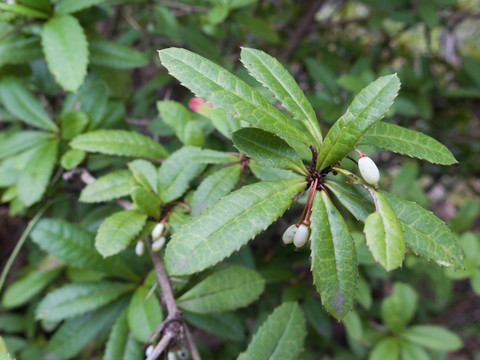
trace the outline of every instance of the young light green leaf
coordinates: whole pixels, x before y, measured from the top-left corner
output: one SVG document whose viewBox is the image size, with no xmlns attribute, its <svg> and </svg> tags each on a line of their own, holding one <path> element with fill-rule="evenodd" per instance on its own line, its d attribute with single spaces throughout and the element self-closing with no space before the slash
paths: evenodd
<svg viewBox="0 0 480 360">
<path fill-rule="evenodd" d="M 340 320 L 349 312 L 352 307 L 355 296 L 358 273 L 355 244 L 346 224 L 341 215 L 331 202 L 326 193 L 323 191 L 315 196 L 311 216 L 311 255 L 312 271 L 315 285 L 321 296 L 322 303 L 330 314 Z"/>
<path fill-rule="evenodd" d="M 0 141 L 0 160 L 10 157 L 16 154 L 30 149 L 36 147 L 49 140 L 55 139 L 54 138 L 53 134 L 39 131 L 20 131 Z"/>
<path fill-rule="evenodd" d="M 409 285 L 396 282 L 394 284 L 392 294 L 384 299 L 381 304 L 381 314 L 383 323 L 389 329 L 394 332 L 398 332 L 404 328 L 410 321 L 415 313 L 417 305 L 418 296 L 414 289 Z"/>
<path fill-rule="evenodd" d="M 29 206 L 35 203 L 41 199 L 46 190 L 56 163 L 58 147 L 58 140 L 55 139 L 48 142 L 41 144 L 36 148 L 37 150 L 29 160 L 26 166 L 20 174 L 17 185 L 19 198 L 24 205 Z"/>
<path fill-rule="evenodd" d="M 317 170 L 321 170 L 338 161 L 345 157 L 355 146 L 363 135 L 382 118 L 392 104 L 397 94 L 400 87 L 400 83 L 396 74 L 382 77 L 366 87 L 356 96 L 343 116 L 335 122 L 326 136 L 322 147 L 318 155 L 317 164 Z"/>
<path fill-rule="evenodd" d="M 36 308 L 36 318 L 48 321 L 59 321 L 80 315 L 107 305 L 134 288 L 134 284 L 117 283 L 101 281 L 103 282 L 72 284 L 68 284 L 51 292 L 43 298 Z"/>
<path fill-rule="evenodd" d="M 322 143 L 322 134 L 314 111 L 310 103 L 294 79 L 284 67 L 274 58 L 262 51 L 249 48 L 242 48 L 241 55 L 241 60 L 251 75 L 270 91 L 283 106 L 288 111 L 303 125 L 310 134 L 314 140 L 315 147 L 319 149 Z"/>
<path fill-rule="evenodd" d="M 82 202 L 91 203 L 107 201 L 129 195 L 132 190 L 130 181 L 132 174 L 129 170 L 116 170 L 118 171 L 113 171 L 97 179 L 92 183 L 88 184 L 82 191 L 79 200 Z"/>
<path fill-rule="evenodd" d="M 35 17 L 42 19 L 47 19 L 50 15 L 42 11 L 37 10 L 31 7 L 15 4 L 4 3 L 0 3 L 0 9 L 6 11 L 18 14 Z"/>
<path fill-rule="evenodd" d="M 42 219 L 37 224 L 31 234 L 33 241 L 48 253 L 71 265 L 82 268 L 103 272 L 114 276 L 137 281 L 138 277 L 122 259 L 115 256 L 104 259 L 101 256 L 96 250 L 94 244 L 94 235 L 81 227 L 60 220 L 50 219 Z"/>
<path fill-rule="evenodd" d="M 116 69 L 128 69 L 145 66 L 149 63 L 149 57 L 145 54 L 116 42 L 108 41 L 98 36 L 89 36 L 89 49 L 90 55 L 89 59 L 92 64 L 104 67 Z"/>
<path fill-rule="evenodd" d="M 47 346 L 47 350 L 49 353 L 49 357 L 61 360 L 65 360 L 73 358 L 79 353 L 86 348 L 87 344 L 95 340 L 99 334 L 111 328 L 114 322 L 125 308 L 129 298 L 121 298 L 109 306 L 103 308 L 98 311 L 88 313 L 82 316 L 70 319 L 63 323 L 50 340 Z"/>
<path fill-rule="evenodd" d="M 417 325 L 407 328 L 401 335 L 402 337 L 410 342 L 432 350 L 447 351 L 452 351 L 460 349 L 462 346 L 462 341 L 459 336 L 444 327 L 431 325 Z"/>
<path fill-rule="evenodd" d="M 183 147 L 171 155 L 168 159 L 163 162 L 158 171 L 158 192 L 163 202 L 169 202 L 174 200 L 181 196 L 188 189 L 190 182 L 198 176 L 206 166 L 192 160 L 192 156 L 200 149 L 193 147 Z"/>
<path fill-rule="evenodd" d="M 406 241 L 401 224 L 389 202 L 381 193 L 375 191 L 377 210 L 366 218 L 365 223 L 364 231 L 366 238 L 367 244 L 373 256 L 378 263 L 388 271 L 395 269 L 401 265 L 405 256 L 406 246 Z"/>
<path fill-rule="evenodd" d="M 226 153 L 224 152 L 207 149 L 200 150 L 192 156 L 192 160 L 200 163 L 209 164 L 217 164 L 232 163 L 239 162 L 240 160 L 238 155 L 234 155 L 230 153 Z"/>
<path fill-rule="evenodd" d="M 134 178 L 138 182 L 144 187 L 156 193 L 157 191 L 157 170 L 153 164 L 145 160 L 138 159 L 127 164 L 132 173 Z"/>
<path fill-rule="evenodd" d="M 242 341 L 245 337 L 245 326 L 240 316 L 233 312 L 213 314 L 201 314 L 184 311 L 184 317 L 187 322 L 210 333 L 214 334 L 222 338 L 237 341 Z"/>
<path fill-rule="evenodd" d="M 387 359 L 392 360 L 399 360 L 400 353 L 399 352 L 399 340 L 395 338 L 391 337 L 387 337 L 375 345 L 375 346 L 369 356 L 368 360 L 383 360 Z"/>
<path fill-rule="evenodd" d="M 83 29 L 76 18 L 66 14 L 65 16 L 53 17 L 44 24 L 42 32 L 42 44 L 49 69 L 59 84 L 65 89 L 73 92 L 77 90 L 83 82 L 87 72 L 88 56 L 87 40 Z"/>
<path fill-rule="evenodd" d="M 230 193 L 238 182 L 241 172 L 241 164 L 236 164 L 232 166 L 224 167 L 205 178 L 195 192 L 191 203 L 192 215 L 196 216 L 215 203 L 222 197 Z"/>
<path fill-rule="evenodd" d="M 83 134 L 76 137 L 71 141 L 70 145 L 75 148 L 89 152 L 97 152 L 112 155 L 136 157 L 157 158 L 164 158 L 168 157 L 168 152 L 161 144 L 148 137 L 135 132 L 122 130 L 99 130 Z"/>
<path fill-rule="evenodd" d="M 252 159 L 251 158 L 248 165 L 254 176 L 261 180 L 266 181 L 276 180 L 289 179 L 299 178 L 302 176 L 292 171 L 276 168 L 266 166 Z"/>
<path fill-rule="evenodd" d="M 194 273 L 216 264 L 242 246 L 249 240 L 268 226 L 284 212 L 292 203 L 294 194 L 301 191 L 305 184 L 305 179 L 290 179 L 258 183 L 246 186 L 222 199 L 218 202 L 183 226 L 173 237 L 166 248 L 165 263 L 171 275 L 182 275 Z"/>
<path fill-rule="evenodd" d="M 290 170 L 294 170 L 302 174 L 309 175 L 301 159 L 294 149 L 289 146 L 285 141 L 271 133 L 257 128 L 250 127 L 238 130 L 232 134 L 232 138 L 234 145 L 242 152 L 248 156 L 267 166 L 280 168 Z"/>
<path fill-rule="evenodd" d="M 90 7 L 96 5 L 106 2 L 106 0 L 85 0 L 81 1 L 73 0 L 59 0 L 56 4 L 55 9 L 55 13 L 60 14 L 68 14 L 76 12 Z"/>
<path fill-rule="evenodd" d="M 61 166 L 66 170 L 70 170 L 76 167 L 84 160 L 86 156 L 86 152 L 82 150 L 74 149 L 70 149 L 61 157 L 60 162 Z"/>
<path fill-rule="evenodd" d="M 192 91 L 195 95 L 204 99 L 214 106 L 222 109 L 232 115 L 248 122 L 255 126 L 279 135 L 296 139 L 307 145 L 311 145 L 311 141 L 307 135 L 295 127 L 293 123 L 279 110 L 272 105 L 259 93 L 244 82 L 221 67 L 198 55 L 183 49 L 172 48 L 159 51 L 160 60 L 170 73 Z"/>
<path fill-rule="evenodd" d="M 89 117 L 85 112 L 79 111 L 71 111 L 61 115 L 61 119 L 62 137 L 63 139 L 70 140 L 80 133 L 85 129 L 89 122 Z"/>
<path fill-rule="evenodd" d="M 138 187 L 133 191 L 131 195 L 134 202 L 137 207 L 142 211 L 153 218 L 157 220 L 160 216 L 160 209 L 161 203 L 159 198 L 152 192 L 144 188 Z"/>
<path fill-rule="evenodd" d="M 11 114 L 30 125 L 48 131 L 58 131 L 58 127 L 38 100 L 34 96 L 17 78 L 11 77 L 5 77 L 0 84 L 0 99 L 4 106 Z"/>
<path fill-rule="evenodd" d="M 157 108 L 164 123 L 173 130 L 179 139 L 183 142 L 183 131 L 187 123 L 192 120 L 191 114 L 183 104 L 173 101 L 166 100 L 164 101 L 157 101 Z"/>
<path fill-rule="evenodd" d="M 417 345 L 413 344 L 409 342 L 402 342 L 401 345 L 401 360 L 430 360 L 431 358 L 423 348 Z"/>
<path fill-rule="evenodd" d="M 2 307 L 7 308 L 12 308 L 24 305 L 43 290 L 47 286 L 56 278 L 60 275 L 62 269 L 40 270 L 34 270 L 15 282 L 9 286 L 3 295 L 2 300 Z"/>
<path fill-rule="evenodd" d="M 153 332 L 159 327 L 163 320 L 162 308 L 157 296 L 154 293 L 149 296 L 150 291 L 150 287 L 145 285 L 139 287 L 135 292 L 128 307 L 127 313 L 127 317 L 130 330 L 133 334 L 136 340 L 142 343 L 147 342 Z"/>
<path fill-rule="evenodd" d="M 300 308 L 296 303 L 288 302 L 277 308 L 273 312 L 262 325 L 252 339 L 247 350 L 238 357 L 237 360 L 296 360 L 302 350 L 304 341 L 306 334 L 306 327 L 304 314 Z"/>
<path fill-rule="evenodd" d="M 390 151 L 429 161 L 430 162 L 445 165 L 450 165 L 457 162 L 451 152 L 442 144 L 436 140 L 422 133 L 389 123 L 379 122 L 373 127 L 360 139 L 359 144 L 376 146 Z"/>
<path fill-rule="evenodd" d="M 237 266 L 231 266 L 218 271 L 209 276 L 184 294 L 177 300 L 178 305 L 183 309 L 192 312 L 205 314 L 212 313 L 217 313 L 232 310 L 246 306 L 257 299 L 263 292 L 265 285 L 265 280 L 255 271 L 245 267 Z"/>
<path fill-rule="evenodd" d="M 147 215 L 133 210 L 125 210 L 116 213 L 110 216 L 103 221 L 98 230 L 95 240 L 95 248 L 105 257 L 117 254 L 127 247 L 132 240 L 140 233 L 147 219 Z"/>
<path fill-rule="evenodd" d="M 127 316 L 127 311 L 124 311 L 116 321 L 111 331 L 106 345 L 105 354 L 105 360 L 143 360 L 145 357 L 141 344 L 137 341 L 134 338 L 128 327 Z"/>
</svg>

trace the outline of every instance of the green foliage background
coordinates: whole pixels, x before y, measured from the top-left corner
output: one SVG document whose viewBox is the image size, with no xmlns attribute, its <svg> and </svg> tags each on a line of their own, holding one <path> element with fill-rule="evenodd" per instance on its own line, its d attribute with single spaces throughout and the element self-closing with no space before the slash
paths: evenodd
<svg viewBox="0 0 480 360">
<path fill-rule="evenodd" d="M 185 0 L 181 1 L 113 0 L 19 0 L 14 3 L 0 1 L 0 148 L 1 226 L 0 263 L 3 268 L 28 221 L 41 212 L 43 218 L 33 228 L 2 290 L 0 317 L 0 358 L 41 359 L 52 353 L 59 359 L 143 359 L 142 345 L 166 315 L 157 295 L 144 300 L 155 282 L 149 255 L 135 256 L 135 241 L 148 235 L 160 217 L 159 204 L 182 200 L 190 205 L 194 216 L 241 184 L 289 177 L 283 169 L 275 171 L 251 160 L 249 176 L 242 175 L 231 139 L 231 131 L 240 124 L 217 109 L 188 110 L 191 93 L 171 77 L 160 63 L 157 51 L 174 46 L 187 48 L 225 67 L 275 103 L 273 96 L 250 77 L 239 61 L 241 47 L 260 49 L 276 57 L 293 76 L 312 103 L 323 134 L 343 114 L 355 95 L 378 77 L 396 72 L 403 86 L 385 122 L 423 132 L 449 147 L 459 164 L 442 167 L 364 145 L 359 147 L 376 160 L 381 172 L 381 188 L 427 208 L 446 221 L 465 250 L 464 270 L 443 269 L 409 253 L 401 269 L 385 272 L 369 254 L 361 225 L 347 211 L 343 214 L 354 237 L 359 265 L 356 305 L 341 323 L 328 316 L 312 284 L 309 252 L 282 246 L 281 233 L 298 219 L 302 207 L 294 204 L 282 218 L 218 267 L 176 283 L 178 303 L 193 330 L 203 359 L 250 359 L 273 351 L 276 339 L 290 339 L 276 358 L 327 359 L 479 359 L 480 229 L 480 122 L 478 104 L 480 96 L 480 3 L 474 0 L 384 1 L 379 0 L 339 1 Z M 168 220 L 173 234 L 190 215 L 178 205 Z M 214 295 L 228 277 L 237 292 L 234 299 Z M 117 248 L 108 247 L 110 238 L 123 237 Z M 362 138 L 364 144 L 380 137 L 373 132 Z M 335 195 L 343 191 L 331 182 L 328 187 Z M 134 202 L 134 209 L 121 209 L 125 202 Z M 417 215 L 412 209 L 404 217 Z M 98 180 L 89 182 L 88 173 Z M 213 150 L 199 152 L 198 147 Z"/>
</svg>

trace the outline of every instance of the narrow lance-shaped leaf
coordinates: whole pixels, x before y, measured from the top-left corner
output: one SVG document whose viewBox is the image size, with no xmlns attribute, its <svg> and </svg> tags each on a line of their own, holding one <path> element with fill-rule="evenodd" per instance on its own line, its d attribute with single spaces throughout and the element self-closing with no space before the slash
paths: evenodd
<svg viewBox="0 0 480 360">
<path fill-rule="evenodd" d="M 355 146 L 363 135 L 376 123 L 382 118 L 392 104 L 398 92 L 400 86 L 399 77 L 395 74 L 380 78 L 366 87 L 356 96 L 343 116 L 335 122 L 326 136 L 322 147 L 320 150 L 317 161 L 317 170 L 321 170 L 338 161 L 345 157 Z"/>
<path fill-rule="evenodd" d="M 16 154 L 37 146 L 49 140 L 53 140 L 54 136 L 53 134 L 40 131 L 20 131 L 7 138 L 0 141 L 0 160 L 7 158 Z"/>
<path fill-rule="evenodd" d="M 151 335 L 160 325 L 163 319 L 162 308 L 158 299 L 155 293 L 150 294 L 150 286 L 143 285 L 136 290 L 129 304 L 127 312 L 127 316 L 129 327 L 133 334 L 136 340 L 143 343 L 148 341 Z"/>
<path fill-rule="evenodd" d="M 176 301 L 182 309 L 197 313 L 215 313 L 233 310 L 242 307 L 246 306 L 257 299 L 263 291 L 265 286 L 265 281 L 256 271 L 240 266 L 230 266 L 215 273 L 209 276 L 184 294 Z"/>
<path fill-rule="evenodd" d="M 192 160 L 200 163 L 209 164 L 235 163 L 240 161 L 239 154 L 235 155 L 235 154 L 218 151 L 208 149 L 200 150 L 192 156 Z"/>
<path fill-rule="evenodd" d="M 26 123 L 32 126 L 49 131 L 58 131 L 58 127 L 41 104 L 27 88 L 17 79 L 13 77 L 5 77 L 0 84 L 0 99 L 4 106 L 10 113 Z"/>
<path fill-rule="evenodd" d="M 436 140 L 422 133 L 389 123 L 379 122 L 372 128 L 360 139 L 359 144 L 376 146 L 394 152 L 429 161 L 430 162 L 445 165 L 450 165 L 457 162 L 451 152 L 442 144 Z"/>
<path fill-rule="evenodd" d="M 226 111 L 227 113 L 246 121 L 258 127 L 285 137 L 290 137 L 298 140 L 309 146 L 312 142 L 307 135 L 301 131 L 279 110 L 272 105 L 259 93 L 237 77 L 233 75 L 223 68 L 198 55 L 183 49 L 171 48 L 159 51 L 160 60 L 169 71 L 171 75 L 175 77 L 199 97 L 203 98 L 209 103 Z"/>
<path fill-rule="evenodd" d="M 364 232 L 366 237 L 367 244 L 373 256 L 377 262 L 388 271 L 395 269 L 401 265 L 405 256 L 406 247 L 405 238 L 401 224 L 396 215 L 393 209 L 385 197 L 380 193 L 371 191 L 374 193 L 377 210 L 368 216 L 365 222 Z"/>
<path fill-rule="evenodd" d="M 135 132 L 120 130 L 99 130 L 83 134 L 76 137 L 71 141 L 70 145 L 74 148 L 90 152 L 97 152 L 112 155 L 153 158 L 163 158 L 168 157 L 168 151 L 159 143 L 148 137 Z"/>
<path fill-rule="evenodd" d="M 404 233 L 407 247 L 416 254 L 426 258 L 435 262 L 441 266 L 450 267 L 458 270 L 463 268 L 462 264 L 463 254 L 456 238 L 444 222 L 429 211 L 415 203 L 402 199 L 383 191 L 380 192 L 386 197 L 401 223 Z M 367 218 L 368 214 L 375 210 L 373 201 L 367 191 L 362 188 L 358 185 L 343 183 L 335 181 L 327 181 L 325 184 L 335 195 L 339 200 L 358 220 L 363 221 Z"/>
<path fill-rule="evenodd" d="M 79 199 L 81 202 L 92 203 L 107 201 L 129 195 L 132 189 L 130 181 L 132 174 L 129 170 L 118 170 L 108 173 L 108 174 L 98 178 L 92 183 L 88 184 L 82 191 Z"/>
<path fill-rule="evenodd" d="M 49 69 L 56 79 L 59 84 L 65 89 L 73 92 L 77 90 L 83 82 L 87 72 L 88 56 L 87 40 L 83 29 L 76 18 L 69 15 L 54 17 L 47 21 L 43 27 L 42 34 L 42 44 Z"/>
<path fill-rule="evenodd" d="M 444 327 L 429 325 L 417 325 L 406 329 L 401 335 L 406 340 L 424 347 L 430 349 L 441 351 L 452 351 L 460 349 L 462 346 L 462 341 L 459 336 Z"/>
<path fill-rule="evenodd" d="M 278 218 L 289 207 L 293 200 L 294 194 L 298 193 L 305 185 L 305 181 L 301 178 L 284 180 L 264 182 L 248 185 L 224 198 L 182 227 L 173 237 L 166 248 L 165 261 L 168 270 L 171 275 L 182 275 L 194 273 L 202 270 L 219 262 L 239 248 Z"/>
<path fill-rule="evenodd" d="M 271 133 L 257 128 L 243 128 L 233 133 L 232 138 L 234 145 L 242 152 L 248 156 L 270 167 L 276 167 L 289 170 L 294 170 L 305 175 L 309 175 L 301 159 L 294 149 L 289 146 L 285 141 Z"/>
<path fill-rule="evenodd" d="M 89 43 L 88 41 L 90 55 L 89 59 L 92 64 L 104 67 L 116 69 L 128 69 L 145 66 L 149 63 L 149 57 L 144 53 L 135 50 L 119 43 L 105 40 L 99 36 L 89 36 Z"/>
<path fill-rule="evenodd" d="M 124 311 L 120 317 L 117 320 L 112 328 L 106 345 L 105 354 L 105 360 L 142 360 L 146 357 L 140 343 L 134 339 L 133 335 L 129 330 L 127 319 L 127 311 Z"/>
<path fill-rule="evenodd" d="M 358 275 L 355 243 L 342 216 L 331 202 L 326 193 L 323 191 L 315 196 L 311 216 L 311 259 L 314 282 L 321 296 L 322 302 L 328 312 L 338 319 L 342 319 L 352 308 L 356 290 L 356 284 Z"/>
<path fill-rule="evenodd" d="M 262 51 L 249 48 L 242 48 L 241 55 L 241 60 L 251 75 L 272 92 L 277 99 L 283 106 L 287 110 L 306 128 L 314 140 L 317 149 L 319 149 L 322 143 L 322 134 L 314 111 L 310 103 L 294 79 L 289 73 L 276 59 Z"/>
<path fill-rule="evenodd" d="M 300 308 L 296 303 L 287 302 L 276 308 L 273 312 L 262 325 L 252 339 L 247 350 L 238 357 L 237 360 L 262 360 L 266 359 L 273 360 L 296 360 L 302 350 L 304 341 L 306 334 L 306 327 L 304 314 Z"/>
</svg>

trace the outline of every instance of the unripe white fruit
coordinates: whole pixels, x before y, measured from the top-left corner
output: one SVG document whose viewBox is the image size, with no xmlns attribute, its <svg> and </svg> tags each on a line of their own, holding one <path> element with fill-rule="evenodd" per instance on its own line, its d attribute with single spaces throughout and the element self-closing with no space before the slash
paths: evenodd
<svg viewBox="0 0 480 360">
<path fill-rule="evenodd" d="M 366 156 L 362 157 L 358 160 L 358 166 L 361 174 L 365 181 L 370 184 L 373 185 L 377 186 L 380 176 L 379 170 L 378 169 L 376 165 L 372 159 Z"/>
<path fill-rule="evenodd" d="M 297 229 L 296 224 L 292 225 L 286 229 L 282 237 L 282 239 L 285 244 L 289 244 L 293 242 Z"/>
<path fill-rule="evenodd" d="M 189 353 L 186 349 L 182 347 L 181 349 L 176 352 L 177 358 L 177 359 L 181 360 L 185 360 L 188 359 L 189 355 Z"/>
<path fill-rule="evenodd" d="M 158 223 L 154 228 L 152 231 L 151 235 L 153 240 L 155 241 L 156 240 L 162 235 L 164 228 L 164 224 L 162 223 Z"/>
<path fill-rule="evenodd" d="M 135 248 L 135 252 L 137 255 L 138 256 L 142 256 L 144 252 L 145 248 L 145 246 L 144 242 L 140 240 L 140 241 L 137 242 Z"/>
<path fill-rule="evenodd" d="M 159 239 L 155 240 L 152 244 L 152 250 L 154 251 L 158 251 L 162 248 L 166 241 L 165 237 L 160 237 Z"/>
<path fill-rule="evenodd" d="M 147 357 L 151 355 L 154 349 L 153 345 L 149 345 L 146 350 L 145 352 L 145 356 Z"/>
<path fill-rule="evenodd" d="M 301 224 L 297 229 L 293 240 L 294 244 L 297 248 L 303 247 L 308 240 L 310 235 L 310 232 L 309 227 L 304 224 Z"/>
<path fill-rule="evenodd" d="M 173 352 L 169 352 L 167 356 L 167 360 L 177 360 L 177 357 L 175 353 Z"/>
</svg>

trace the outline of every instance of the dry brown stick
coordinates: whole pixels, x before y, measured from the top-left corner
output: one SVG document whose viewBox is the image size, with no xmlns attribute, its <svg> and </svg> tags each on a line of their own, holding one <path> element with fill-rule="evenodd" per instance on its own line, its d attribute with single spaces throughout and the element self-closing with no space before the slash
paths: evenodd
<svg viewBox="0 0 480 360">
<path fill-rule="evenodd" d="M 294 52 L 300 44 L 302 40 L 308 31 L 311 24 L 314 19 L 315 15 L 321 7 L 324 4 L 325 0 L 313 0 L 310 4 L 304 15 L 300 20 L 289 39 L 289 43 L 281 54 L 281 57 L 285 59 L 289 58 Z"/>
</svg>

